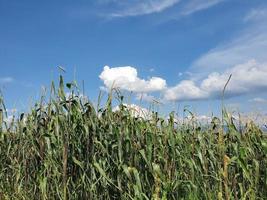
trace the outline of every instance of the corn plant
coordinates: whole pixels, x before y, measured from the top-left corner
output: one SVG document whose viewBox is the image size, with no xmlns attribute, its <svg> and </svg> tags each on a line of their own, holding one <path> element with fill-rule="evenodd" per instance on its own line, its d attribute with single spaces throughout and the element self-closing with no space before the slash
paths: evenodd
<svg viewBox="0 0 267 200">
<path fill-rule="evenodd" d="M 222 119 L 214 117 L 210 124 L 204 127 L 194 119 L 186 123 L 177 122 L 173 111 L 167 119 L 162 117 L 155 111 L 149 119 L 133 116 L 123 103 L 123 98 L 119 96 L 119 110 L 113 113 L 112 108 L 116 93 L 111 91 L 106 102 L 102 107 L 93 105 L 90 101 L 81 98 L 75 82 L 65 84 L 61 75 L 58 88 L 52 81 L 49 95 L 44 96 L 26 113 L 21 113 L 11 122 L 6 122 L 6 111 L 3 98 L 0 98 L 0 199 L 128 199 L 139 200 L 156 199 L 267 199 L 267 138 L 264 132 L 252 122 L 245 124 L 242 130 L 236 128 L 232 118 L 225 110 Z M 221 126 L 227 126 L 223 131 Z"/>
</svg>

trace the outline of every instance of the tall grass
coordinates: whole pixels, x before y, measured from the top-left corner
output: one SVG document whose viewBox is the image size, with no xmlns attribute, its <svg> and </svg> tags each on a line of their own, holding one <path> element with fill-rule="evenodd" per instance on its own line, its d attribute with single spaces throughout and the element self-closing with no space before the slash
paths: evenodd
<svg viewBox="0 0 267 200">
<path fill-rule="evenodd" d="M 105 106 L 101 108 L 81 99 L 77 93 L 75 84 L 70 83 L 66 84 L 72 95 L 66 96 L 63 78 L 60 76 L 60 83 L 57 89 L 52 82 L 50 94 L 39 101 L 29 113 L 22 114 L 13 122 L 5 123 L 6 114 L 3 99 L 0 99 L 0 199 L 163 199 L 267 199 L 267 139 L 260 129 L 253 123 L 246 124 L 245 128 L 240 130 L 235 126 L 231 117 L 224 111 L 223 121 L 214 117 L 208 127 L 202 127 L 198 122 L 193 120 L 188 123 L 177 123 L 173 113 L 166 119 L 159 117 L 158 113 L 154 113 L 151 119 L 135 118 L 124 105 L 121 98 L 120 105 L 121 109 L 112 113 L 112 95 L 110 94 Z M 222 125 L 227 126 L 226 131 L 222 132 Z"/>
</svg>

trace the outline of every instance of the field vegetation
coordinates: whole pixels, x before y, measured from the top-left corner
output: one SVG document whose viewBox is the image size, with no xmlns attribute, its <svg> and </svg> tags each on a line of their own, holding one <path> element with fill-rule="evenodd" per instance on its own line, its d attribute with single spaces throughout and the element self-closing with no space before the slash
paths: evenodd
<svg viewBox="0 0 267 200">
<path fill-rule="evenodd" d="M 167 119 L 162 117 L 157 112 L 153 112 L 150 119 L 133 116 L 129 110 L 124 106 L 123 97 L 112 91 L 108 96 L 106 102 L 103 106 L 97 105 L 96 106 L 80 97 L 75 82 L 65 84 L 61 76 L 58 87 L 52 82 L 49 94 L 42 97 L 28 113 L 22 113 L 12 121 L 6 122 L 7 115 L 3 98 L 0 98 L 0 199 L 137 199 L 227 199 L 267 199 L 267 139 L 265 133 L 256 125 L 252 122 L 243 124 L 241 128 L 235 125 L 231 116 L 223 108 L 222 117 L 214 117 L 208 125 L 204 126 L 192 117 L 190 121 L 178 123 L 173 112 Z M 114 113 L 112 108 L 114 100 L 121 107 Z M 67 90 L 70 95 L 65 95 Z"/>
</svg>

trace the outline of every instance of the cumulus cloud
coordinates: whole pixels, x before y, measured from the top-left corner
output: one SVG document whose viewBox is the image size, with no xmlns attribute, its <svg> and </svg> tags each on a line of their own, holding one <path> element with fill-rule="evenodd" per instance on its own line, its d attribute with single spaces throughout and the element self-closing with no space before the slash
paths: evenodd
<svg viewBox="0 0 267 200">
<path fill-rule="evenodd" d="M 213 6 L 214 6 L 219 3 L 223 2 L 225 0 L 191 0 L 190 2 L 189 0 L 182 10 L 182 15 L 188 15 L 196 12 L 202 10 L 207 9 Z"/>
<path fill-rule="evenodd" d="M 249 93 L 253 94 L 261 92 L 267 90 L 267 84 L 266 80 L 267 74 L 267 63 L 261 64 L 253 60 L 247 62 L 233 67 L 228 69 L 221 73 L 216 72 L 210 74 L 205 78 L 197 82 L 192 80 L 184 80 L 179 83 L 174 87 L 171 87 L 167 89 L 164 95 L 166 100 L 179 101 L 191 100 L 210 99 L 217 99 L 221 98 L 222 91 L 226 82 L 232 73 L 232 78 L 227 88 L 226 97 L 231 97 Z"/>
<path fill-rule="evenodd" d="M 198 87 L 194 81 L 190 80 L 184 80 L 180 82 L 180 83 L 173 87 L 168 88 L 165 92 L 164 96 L 166 100 L 173 101 L 183 100 L 181 101 L 189 100 L 198 100 L 207 97 L 207 95 L 202 89 Z"/>
<path fill-rule="evenodd" d="M 161 98 L 157 98 L 154 96 L 147 93 L 137 93 L 136 98 L 137 100 L 144 101 L 151 103 L 162 104 Z"/>
<path fill-rule="evenodd" d="M 174 116 L 174 122 L 178 124 L 185 123 L 191 123 L 193 121 L 203 124 L 206 124 L 211 122 L 213 117 L 212 116 L 204 115 L 195 114 L 193 115 L 186 115 L 182 117 L 183 116 Z M 170 116 L 168 116 L 167 115 L 166 120 L 169 120 L 170 118 Z"/>
<path fill-rule="evenodd" d="M 104 83 L 105 87 L 110 89 L 111 87 L 117 88 L 128 91 L 139 92 L 139 93 L 146 92 L 161 91 L 165 89 L 167 84 L 165 80 L 159 77 L 151 77 L 150 79 L 146 80 L 139 78 L 138 75 L 137 70 L 133 67 L 130 66 L 118 67 L 111 68 L 107 66 L 105 66 L 102 72 L 99 77 Z"/>
<path fill-rule="evenodd" d="M 108 89 L 113 85 L 122 89 L 139 93 L 147 93 L 157 91 L 162 91 L 165 100 L 172 101 L 202 100 L 205 99 L 220 99 L 222 95 L 222 91 L 226 82 L 232 73 L 232 78 L 228 86 L 225 94 L 225 98 L 234 97 L 239 95 L 252 94 L 258 94 L 267 91 L 267 58 L 266 54 L 267 48 L 267 28 L 266 24 L 267 16 L 267 8 L 262 8 L 253 10 L 245 16 L 244 23 L 248 23 L 245 29 L 239 33 L 236 37 L 227 42 L 212 49 L 193 62 L 190 72 L 191 76 L 187 80 L 183 80 L 174 86 L 168 88 L 165 79 L 157 77 L 153 77 L 147 80 L 142 79 L 138 77 L 136 69 L 130 66 L 124 67 L 110 68 L 106 66 L 100 76 L 100 78 Z M 221 1 L 214 1 L 205 2 L 210 6 Z M 146 95 L 148 100 L 152 99 L 151 95 Z M 198 1 L 199 4 L 204 3 L 204 1 Z M 189 2 L 195 2 L 193 0 Z M 204 9 L 204 5 L 201 7 Z M 196 8 L 194 12 L 198 10 Z"/>
<path fill-rule="evenodd" d="M 152 112 L 147 109 L 134 104 L 123 104 L 123 106 L 124 106 L 126 110 L 128 110 L 130 114 L 134 117 L 142 118 L 147 120 L 152 118 Z M 117 106 L 113 108 L 112 111 L 115 112 L 121 109 L 119 108 L 121 107 Z"/>
<path fill-rule="evenodd" d="M 69 92 L 66 92 L 65 97 L 66 97 L 66 101 L 67 100 L 77 99 L 83 102 L 84 103 L 88 102 L 89 100 L 88 96 L 87 96 L 83 94 L 77 94 Z"/>
<path fill-rule="evenodd" d="M 146 93 L 139 93 L 136 95 L 136 99 L 139 100 L 143 100 L 148 102 L 152 102 L 156 100 L 157 99 L 153 96 Z"/>
<path fill-rule="evenodd" d="M 147 93 L 158 91 L 162 92 L 164 100 L 171 101 L 186 101 L 210 99 L 221 99 L 222 95 L 222 91 L 231 73 L 232 77 L 226 89 L 225 98 L 228 98 L 248 94 L 258 94 L 267 91 L 267 83 L 266 79 L 267 75 L 267 63 L 260 63 L 253 59 L 244 63 L 236 65 L 221 72 L 214 72 L 210 73 L 202 79 L 198 80 L 191 79 L 183 80 L 173 87 L 167 87 L 166 81 L 159 77 L 153 77 L 147 80 L 142 79 L 138 77 L 137 70 L 134 68 L 129 66 L 123 67 L 116 67 L 112 68 L 105 66 L 99 77 L 103 82 L 106 88 L 117 88 L 128 91 L 132 91 L 137 93 L 137 99 L 142 99 L 151 102 L 156 100 L 153 96 Z"/>
<path fill-rule="evenodd" d="M 209 99 L 217 99 L 221 98 L 223 88 L 231 73 L 233 76 L 227 88 L 226 97 L 231 97 L 250 93 L 254 94 L 262 92 L 267 90 L 267 84 L 266 80 L 267 74 L 267 58 L 266 54 L 267 46 L 267 28 L 266 24 L 267 16 L 267 8 L 259 8 L 251 10 L 244 18 L 244 22 L 247 26 L 244 30 L 240 31 L 239 35 L 229 41 L 217 46 L 198 58 L 192 63 L 191 70 L 191 76 L 190 80 L 184 80 L 177 84 L 176 86 L 168 88 L 165 93 L 165 99 L 177 101 Z"/>
<path fill-rule="evenodd" d="M 194 120 L 201 123 L 201 124 L 210 123 L 212 121 L 212 117 L 211 116 L 203 115 L 193 115 L 195 116 L 190 115 L 185 118 L 187 119 L 184 119 L 184 122 L 188 122 L 192 120 Z"/>
<path fill-rule="evenodd" d="M 260 126 L 265 126 L 262 128 L 266 129 L 265 127 L 267 123 L 267 116 L 266 114 L 253 111 L 253 112 L 246 113 L 242 113 L 238 115 L 232 115 L 232 116 L 234 120 L 234 122 L 238 123 L 239 124 L 240 122 L 245 125 L 246 124 L 251 122 L 255 123 Z"/>
<path fill-rule="evenodd" d="M 17 113 L 18 110 L 16 108 L 12 108 L 10 109 L 6 109 L 7 114 L 10 115 L 8 114 L 13 114 Z"/>
</svg>

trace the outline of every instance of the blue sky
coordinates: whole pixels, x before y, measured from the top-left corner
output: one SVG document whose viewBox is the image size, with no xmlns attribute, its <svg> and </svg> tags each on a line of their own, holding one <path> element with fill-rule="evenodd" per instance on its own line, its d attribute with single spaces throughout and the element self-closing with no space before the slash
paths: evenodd
<svg viewBox="0 0 267 200">
<path fill-rule="evenodd" d="M 263 0 L 133 0 L 79 0 L 75 1 L 67 0 L 62 1 L 48 0 L 44 1 L 32 0 L 23 1 L 19 0 L 0 0 L 0 87 L 5 97 L 7 107 L 11 108 L 26 109 L 31 102 L 39 96 L 42 86 L 48 86 L 52 79 L 57 79 L 59 72 L 57 65 L 65 68 L 67 72 L 65 76 L 66 80 L 71 80 L 75 77 L 80 82 L 85 81 L 86 94 L 94 101 L 97 97 L 100 88 L 109 88 L 113 84 L 125 91 L 133 91 L 133 101 L 137 101 L 140 97 L 144 100 L 158 99 L 165 106 L 164 111 L 168 111 L 178 106 L 191 105 L 192 110 L 202 114 L 213 112 L 218 113 L 221 91 L 229 75 L 233 74 L 226 96 L 228 106 L 244 112 L 256 110 L 266 113 L 267 95 L 267 2 Z"/>
</svg>

